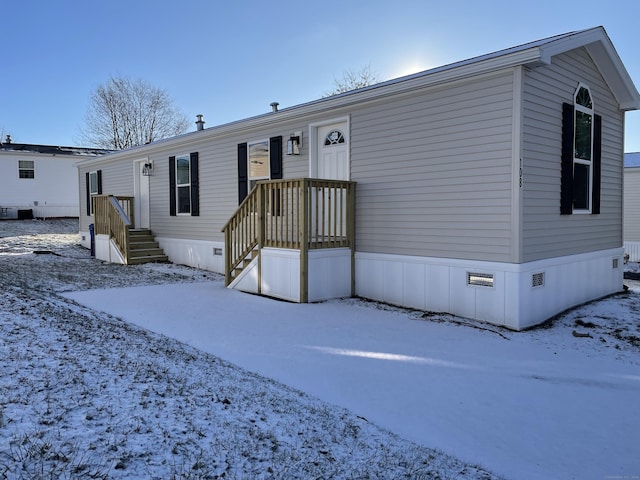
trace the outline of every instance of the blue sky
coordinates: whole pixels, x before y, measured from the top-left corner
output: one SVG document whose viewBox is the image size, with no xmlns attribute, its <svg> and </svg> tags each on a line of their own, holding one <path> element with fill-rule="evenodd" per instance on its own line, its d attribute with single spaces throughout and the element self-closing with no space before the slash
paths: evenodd
<svg viewBox="0 0 640 480">
<path fill-rule="evenodd" d="M 91 93 L 111 76 L 139 77 L 169 92 L 178 107 L 194 122 L 196 114 L 204 114 L 207 127 L 267 112 L 273 100 L 286 107 L 320 98 L 346 70 L 369 65 L 383 80 L 468 58 L 561 33 L 603 25 L 636 85 L 640 89 L 640 37 L 638 33 L 640 3 L 636 0 L 545 0 L 522 2 L 516 0 L 378 1 L 247 1 L 89 0 L 3 0 L 0 42 L 3 58 L 0 77 L 0 134 L 11 134 L 14 142 L 65 145 L 76 145 Z M 625 152 L 640 151 L 640 112 L 627 113 Z"/>
</svg>

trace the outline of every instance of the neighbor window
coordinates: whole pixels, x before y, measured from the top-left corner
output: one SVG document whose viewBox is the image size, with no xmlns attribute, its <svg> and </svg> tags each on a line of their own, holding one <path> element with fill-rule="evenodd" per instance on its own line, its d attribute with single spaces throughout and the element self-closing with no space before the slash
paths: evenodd
<svg viewBox="0 0 640 480">
<path fill-rule="evenodd" d="M 593 105 L 589 89 L 582 85 L 576 90 L 574 101 L 575 110 L 574 153 L 574 210 L 590 211 L 591 199 L 592 171 L 593 147 Z"/>
<path fill-rule="evenodd" d="M 35 177 L 34 160 L 18 160 L 18 171 L 20 179 L 34 179 Z"/>
</svg>

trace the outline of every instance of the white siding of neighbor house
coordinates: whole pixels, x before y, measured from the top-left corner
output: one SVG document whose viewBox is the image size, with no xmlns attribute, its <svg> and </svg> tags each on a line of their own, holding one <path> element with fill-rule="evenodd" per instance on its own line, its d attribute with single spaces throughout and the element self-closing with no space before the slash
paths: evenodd
<svg viewBox="0 0 640 480">
<path fill-rule="evenodd" d="M 625 252 L 630 255 L 630 261 L 640 261 L 640 167 L 629 167 L 624 169 L 624 224 L 623 228 Z"/>
<path fill-rule="evenodd" d="M 78 217 L 78 179 L 75 165 L 82 157 L 58 155 L 54 156 L 34 153 L 18 152 L 0 152 L 0 207 L 7 210 L 7 216 L 17 218 L 17 210 L 32 210 L 33 215 L 40 218 L 57 217 Z M 18 166 L 19 160 L 34 161 L 34 179 L 19 179 Z"/>
<path fill-rule="evenodd" d="M 616 101 L 585 49 L 582 48 L 553 58 L 552 64 L 526 70 L 524 78 L 523 133 L 523 207 L 522 262 L 616 248 L 622 246 L 622 204 L 623 130 L 624 114 L 619 109 Z M 582 214 L 560 215 L 560 189 L 562 122 L 562 102 L 573 103 L 573 96 L 580 82 L 590 87 L 596 115 L 602 115 L 602 158 L 601 213 L 597 215 Z"/>
<path fill-rule="evenodd" d="M 395 98 L 354 109 L 351 114 L 351 179 L 357 182 L 356 244 L 359 252 L 510 262 L 514 261 L 512 209 L 513 69 L 508 69 L 494 74 L 431 88 L 399 99 Z"/>
</svg>

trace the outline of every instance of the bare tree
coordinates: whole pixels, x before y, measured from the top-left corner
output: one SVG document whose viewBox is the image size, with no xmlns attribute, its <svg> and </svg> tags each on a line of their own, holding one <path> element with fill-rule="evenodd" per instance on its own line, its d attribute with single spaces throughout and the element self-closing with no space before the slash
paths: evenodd
<svg viewBox="0 0 640 480">
<path fill-rule="evenodd" d="M 80 137 L 82 141 L 98 147 L 118 150 L 128 148 L 184 133 L 190 127 L 186 116 L 175 107 L 172 100 L 167 92 L 140 79 L 133 80 L 126 78 L 112 77 L 105 84 L 98 87 L 91 96 L 90 103 L 84 126 L 80 130 Z"/>
<path fill-rule="evenodd" d="M 366 65 L 357 70 L 349 69 L 343 72 L 342 78 L 338 79 L 334 79 L 334 85 L 333 89 L 325 93 L 325 97 L 338 94 L 368 86 L 380 82 L 377 74 L 373 72 L 370 65 Z"/>
</svg>

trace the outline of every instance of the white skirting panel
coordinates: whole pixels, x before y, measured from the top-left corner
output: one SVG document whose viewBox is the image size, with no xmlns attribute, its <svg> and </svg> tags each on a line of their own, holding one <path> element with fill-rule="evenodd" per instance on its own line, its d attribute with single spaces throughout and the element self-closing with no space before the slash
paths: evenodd
<svg viewBox="0 0 640 480">
<path fill-rule="evenodd" d="M 332 249 L 321 249 L 309 251 L 308 266 L 309 277 L 308 290 L 308 302 L 314 302 L 351 296 L 351 250 L 348 248 L 334 248 Z"/>
<path fill-rule="evenodd" d="M 505 326 L 512 329 L 520 330 L 543 322 L 554 315 L 572 307 L 622 290 L 623 268 L 623 248 L 619 248 L 519 264 L 467 261 L 463 260 L 364 253 L 356 253 L 356 295 L 397 305 L 426 311 L 443 312 Z M 477 273 L 492 276 L 493 286 L 468 285 L 468 273 Z"/>
<path fill-rule="evenodd" d="M 124 259 L 108 235 L 101 234 L 95 236 L 95 258 L 108 262 L 124 264 Z"/>
<path fill-rule="evenodd" d="M 310 251 L 308 263 L 309 280 L 308 287 L 308 302 L 314 302 L 343 297 L 351 296 L 351 254 L 350 249 L 322 249 Z M 300 250 L 263 248 L 261 252 L 261 291 L 263 295 L 299 303 L 301 299 L 300 280 Z M 236 289 L 247 292 L 258 293 L 258 259 L 256 258 L 238 277 L 230 286 Z"/>
<path fill-rule="evenodd" d="M 39 218 L 50 218 L 73 217 L 78 217 L 79 213 L 79 209 L 78 205 L 40 205 L 38 206 L 28 207 L 33 210 L 34 217 Z"/>
<path fill-rule="evenodd" d="M 91 244 L 90 233 L 87 231 L 79 231 L 80 243 L 83 247 L 88 248 L 90 248 Z"/>
<path fill-rule="evenodd" d="M 261 251 L 261 294 L 294 302 L 300 302 L 300 250 L 264 248 Z"/>
<path fill-rule="evenodd" d="M 205 241 L 173 238 L 165 237 L 156 237 L 155 239 L 168 257 L 172 263 L 180 264 L 224 274 L 224 242 L 219 242 Z"/>
<path fill-rule="evenodd" d="M 636 242 L 624 241 L 624 249 L 625 253 L 629 255 L 629 261 L 634 262 L 640 262 L 640 242 Z"/>
</svg>

